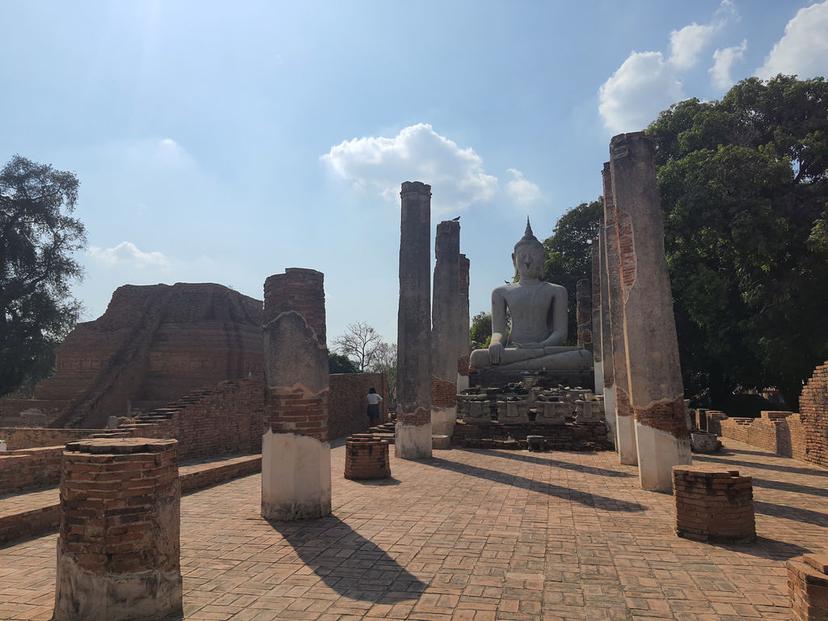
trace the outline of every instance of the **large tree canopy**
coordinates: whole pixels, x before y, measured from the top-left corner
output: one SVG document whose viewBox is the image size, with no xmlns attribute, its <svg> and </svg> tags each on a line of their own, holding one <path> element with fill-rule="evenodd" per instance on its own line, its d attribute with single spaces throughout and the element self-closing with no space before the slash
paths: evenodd
<svg viewBox="0 0 828 621">
<path fill-rule="evenodd" d="M 828 355 L 828 85 L 822 78 L 804 81 L 781 75 L 766 83 L 752 77 L 736 85 L 719 101 L 703 102 L 693 99 L 673 105 L 646 130 L 657 145 L 657 171 L 665 220 L 665 246 L 671 279 L 685 387 L 691 396 L 707 395 L 715 406 L 724 404 L 735 389 L 779 386 L 789 403 L 795 406 L 803 381 Z M 576 279 L 589 277 L 589 247 L 585 240 L 594 235 L 601 212 L 598 203 L 581 204 L 563 216 L 547 242 L 547 276 L 573 291 Z"/>
<path fill-rule="evenodd" d="M 70 295 L 69 286 L 73 279 L 80 277 L 82 270 L 72 255 L 85 245 L 84 227 L 80 221 L 70 216 L 74 209 L 77 197 L 78 181 L 74 174 L 31 162 L 24 157 L 16 156 L 0 172 L 0 395 L 10 392 L 25 383 L 31 383 L 48 374 L 53 366 L 55 346 L 73 326 L 77 318 L 79 305 Z"/>
</svg>

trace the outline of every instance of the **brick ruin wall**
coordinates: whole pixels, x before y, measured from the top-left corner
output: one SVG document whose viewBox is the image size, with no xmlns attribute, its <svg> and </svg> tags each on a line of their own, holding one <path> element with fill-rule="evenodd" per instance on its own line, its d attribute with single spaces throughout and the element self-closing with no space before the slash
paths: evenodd
<svg viewBox="0 0 828 621">
<path fill-rule="evenodd" d="M 328 408 L 328 435 L 331 440 L 345 437 L 354 433 L 366 432 L 368 428 L 368 421 L 365 398 L 369 388 L 374 387 L 377 392 L 384 399 L 380 406 L 381 420 L 384 420 L 384 413 L 388 404 L 387 397 L 388 393 L 385 374 L 380 373 L 365 373 L 361 374 L 331 374 L 330 379 L 330 390 Z"/>
<path fill-rule="evenodd" d="M 234 454 L 254 454 L 260 452 L 263 428 L 264 386 L 262 379 L 250 379 L 221 381 L 215 388 L 194 391 L 177 401 L 125 423 L 116 430 L 100 429 L 0 428 L 0 438 L 7 442 L 8 452 L 0 454 L 0 495 L 55 484 L 59 479 L 62 448 L 66 443 L 96 434 L 116 431 L 142 437 L 178 439 L 179 443 L 179 458 L 184 461 Z M 330 376 L 329 431 L 331 440 L 367 430 L 368 424 L 364 398 L 372 385 L 384 399 L 387 393 L 384 374 L 335 374 Z"/>
<path fill-rule="evenodd" d="M 805 444 L 805 460 L 812 462 L 824 467 L 828 467 L 828 361 L 816 368 L 812 376 L 803 389 L 800 399 L 800 413 L 804 430 Z"/>
<path fill-rule="evenodd" d="M 814 463 L 823 467 L 828 467 L 828 361 L 815 369 L 814 373 L 803 389 L 800 399 L 800 413 L 766 411 L 762 412 L 760 418 L 726 418 L 721 421 L 721 435 L 779 455 Z"/>
</svg>

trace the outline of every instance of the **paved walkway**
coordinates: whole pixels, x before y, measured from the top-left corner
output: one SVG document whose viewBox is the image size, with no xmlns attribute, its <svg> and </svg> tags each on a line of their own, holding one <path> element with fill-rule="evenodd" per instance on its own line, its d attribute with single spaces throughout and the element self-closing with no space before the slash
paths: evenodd
<svg viewBox="0 0 828 621">
<path fill-rule="evenodd" d="M 828 471 L 728 441 L 729 455 L 701 457 L 696 461 L 727 465 L 754 476 L 759 541 L 755 545 L 725 546 L 694 543 L 673 535 L 672 496 L 641 491 L 633 468 L 618 465 L 613 453 L 586 454 L 443 450 L 428 462 L 392 461 L 393 481 L 381 484 L 343 480 L 344 449 L 334 449 L 334 517 L 295 524 L 270 524 L 259 516 L 260 478 L 254 475 L 189 495 L 182 500 L 182 564 L 186 619 L 304 619 L 321 621 L 372 618 L 487 621 L 497 619 L 674 619 L 686 621 L 789 618 L 784 560 L 802 553 L 828 549 Z M 54 585 L 55 535 L 0 550 L 0 619 L 49 619 Z"/>
</svg>

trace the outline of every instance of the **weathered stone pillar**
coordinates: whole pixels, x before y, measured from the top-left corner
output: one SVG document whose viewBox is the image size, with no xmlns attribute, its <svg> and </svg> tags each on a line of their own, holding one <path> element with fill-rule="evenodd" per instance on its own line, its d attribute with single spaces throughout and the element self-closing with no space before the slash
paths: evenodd
<svg viewBox="0 0 828 621">
<path fill-rule="evenodd" d="M 617 437 L 616 447 L 622 464 L 637 465 L 637 453 L 634 422 L 629 400 L 627 360 L 624 336 L 623 309 L 621 294 L 617 216 L 613 192 L 612 174 L 609 163 L 605 163 L 603 169 L 604 213 L 604 261 L 607 280 L 607 294 L 608 320 L 604 325 L 609 332 L 611 341 L 610 356 L 612 369 L 611 384 L 605 392 L 605 404 L 608 397 L 613 406 L 616 423 Z M 604 366 L 605 382 L 607 375 L 607 365 Z"/>
<path fill-rule="evenodd" d="M 602 348 L 601 309 L 602 304 L 601 291 L 600 234 L 591 245 L 591 321 L 594 378 L 594 394 L 603 396 L 604 390 Z M 615 442 L 615 432 L 612 436 L 613 445 Z"/>
<path fill-rule="evenodd" d="M 180 570 L 180 491 L 175 440 L 136 438 L 98 438 L 68 443 L 63 456 L 60 492 L 61 522 L 57 548 L 57 571 L 54 621 L 69 621 L 94 619 L 121 620 L 155 620 L 182 613 L 182 580 Z"/>
<path fill-rule="evenodd" d="M 461 254 L 459 267 L 460 325 L 457 337 L 458 341 L 457 368 L 457 390 L 461 391 L 469 388 L 469 357 L 471 352 L 470 335 L 470 307 L 469 300 L 470 278 L 470 262 L 465 254 Z"/>
<path fill-rule="evenodd" d="M 577 345 L 588 349 L 592 349 L 592 343 L 593 339 L 591 326 L 592 318 L 590 281 L 586 279 L 579 279 L 576 284 L 576 333 Z"/>
<path fill-rule="evenodd" d="M 270 276 L 265 280 L 263 321 L 265 376 L 265 424 L 262 442 L 262 516 L 274 520 L 292 520 L 323 517 L 331 513 L 331 468 L 330 447 L 327 436 L 329 384 L 324 287 L 324 274 L 311 269 L 289 268 L 284 273 Z"/>
<path fill-rule="evenodd" d="M 435 250 L 436 258 L 433 281 L 432 328 L 431 342 L 432 360 L 432 385 L 431 408 L 432 435 L 452 436 L 456 418 L 458 335 L 461 328 L 460 288 L 460 254 L 459 249 L 460 223 L 452 220 L 440 222 L 437 227 Z"/>
<path fill-rule="evenodd" d="M 643 489 L 668 491 L 672 490 L 672 466 L 691 463 L 690 447 L 671 291 L 664 250 L 663 218 L 656 178 L 653 145 L 642 132 L 614 136 L 610 143 L 612 185 L 615 202 L 621 265 L 621 290 L 631 407 L 634 413 L 640 479 Z"/>
<path fill-rule="evenodd" d="M 430 210 L 431 186 L 420 182 L 403 182 L 401 192 L 401 236 L 399 265 L 400 289 L 398 321 L 397 421 L 395 431 L 395 453 L 399 458 L 418 459 L 431 457 L 432 448 L 431 409 L 431 327 L 430 278 Z"/>
</svg>

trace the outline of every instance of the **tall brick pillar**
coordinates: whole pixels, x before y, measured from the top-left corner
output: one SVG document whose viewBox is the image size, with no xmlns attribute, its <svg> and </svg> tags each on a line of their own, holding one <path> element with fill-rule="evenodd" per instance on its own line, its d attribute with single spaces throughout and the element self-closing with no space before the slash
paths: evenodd
<svg viewBox="0 0 828 621">
<path fill-rule="evenodd" d="M 431 419 L 433 435 L 452 435 L 456 419 L 457 367 L 458 350 L 457 335 L 461 328 L 460 267 L 460 255 L 459 248 L 460 222 L 451 220 L 438 223 L 435 244 L 435 266 L 433 280 L 432 329 L 431 339 L 432 371 Z"/>
<path fill-rule="evenodd" d="M 613 136 L 610 145 L 613 193 L 615 201 L 621 268 L 621 299 L 623 306 L 624 333 L 627 350 L 629 395 L 634 415 L 640 479 L 643 489 L 672 491 L 672 466 L 692 463 L 671 291 L 664 250 L 663 218 L 656 178 L 653 145 L 641 132 Z"/>
<path fill-rule="evenodd" d="M 331 460 L 328 439 L 328 409 L 329 383 L 324 286 L 324 274 L 311 269 L 289 268 L 282 274 L 276 274 L 267 278 L 264 285 L 263 330 L 264 334 L 265 390 L 264 434 L 262 440 L 262 516 L 274 520 L 292 520 L 322 517 L 331 513 Z"/>
<path fill-rule="evenodd" d="M 457 385 L 458 391 L 464 390 L 469 387 L 469 358 L 471 351 L 470 336 L 470 305 L 469 301 L 470 279 L 470 262 L 465 254 L 461 254 L 459 266 L 460 325 L 457 337 Z"/>
<path fill-rule="evenodd" d="M 622 464 L 637 465 L 637 453 L 634 422 L 629 399 L 627 359 L 624 335 L 623 308 L 621 293 L 617 212 L 613 191 L 613 177 L 609 163 L 605 163 L 603 169 L 604 213 L 605 266 L 607 279 L 607 295 L 608 321 L 604 324 L 610 334 L 611 345 L 612 385 L 609 390 L 616 421 L 617 438 L 616 447 Z M 605 391 L 605 404 L 608 395 Z M 605 379 L 607 370 L 605 365 Z"/>
<path fill-rule="evenodd" d="M 399 264 L 400 285 L 398 319 L 397 421 L 395 432 L 395 453 L 399 458 L 418 459 L 431 457 L 432 447 L 431 408 L 432 376 L 431 361 L 430 244 L 430 212 L 431 186 L 420 182 L 403 182 L 401 189 L 401 234 Z"/>
<path fill-rule="evenodd" d="M 57 548 L 57 570 L 54 621 L 77 621 L 93 619 L 148 621 L 182 613 L 182 580 L 180 570 L 180 493 L 175 440 L 136 438 L 102 438 L 69 442 L 63 455 L 60 491 L 61 522 Z"/>
<path fill-rule="evenodd" d="M 603 396 L 604 390 L 602 347 L 601 310 L 602 305 L 601 290 L 601 275 L 600 252 L 601 237 L 600 233 L 591 246 L 591 322 L 594 377 L 594 394 Z M 615 444 L 615 430 L 611 429 L 611 439 Z"/>
</svg>

